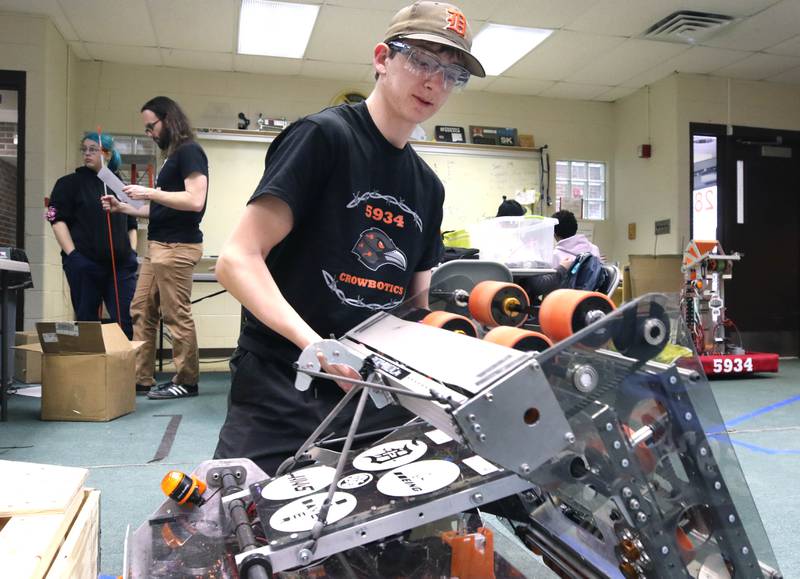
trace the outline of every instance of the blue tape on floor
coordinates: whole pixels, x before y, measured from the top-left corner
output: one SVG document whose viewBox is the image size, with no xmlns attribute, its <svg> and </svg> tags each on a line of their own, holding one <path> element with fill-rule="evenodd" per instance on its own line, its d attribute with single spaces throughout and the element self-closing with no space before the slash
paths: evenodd
<svg viewBox="0 0 800 579">
<path fill-rule="evenodd" d="M 738 445 L 753 451 L 771 455 L 800 455 L 800 450 L 790 449 L 785 450 L 779 449 L 772 449 L 749 443 L 744 442 L 736 439 L 731 438 L 730 440 L 732 444 Z"/>
<path fill-rule="evenodd" d="M 753 418 L 780 408 L 800 401 L 800 395 L 798 395 L 787 399 L 764 407 L 753 411 L 735 418 L 725 423 L 727 429 Z"/>
</svg>

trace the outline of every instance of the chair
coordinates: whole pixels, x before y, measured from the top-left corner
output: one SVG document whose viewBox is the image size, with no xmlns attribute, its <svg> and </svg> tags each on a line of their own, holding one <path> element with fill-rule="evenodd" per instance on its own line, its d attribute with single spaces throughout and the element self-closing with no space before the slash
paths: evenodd
<svg viewBox="0 0 800 579">
<path fill-rule="evenodd" d="M 595 290 L 601 293 L 611 296 L 620 284 L 621 277 L 619 268 L 613 264 L 603 264 L 602 268 L 606 272 L 605 281 Z"/>
</svg>

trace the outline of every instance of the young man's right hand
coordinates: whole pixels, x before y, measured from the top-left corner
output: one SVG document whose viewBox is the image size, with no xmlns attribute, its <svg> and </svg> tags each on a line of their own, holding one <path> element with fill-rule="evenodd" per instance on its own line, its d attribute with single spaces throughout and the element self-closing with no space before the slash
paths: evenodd
<svg viewBox="0 0 800 579">
<path fill-rule="evenodd" d="M 358 380 L 363 380 L 360 374 L 353 368 L 345 364 L 341 364 L 329 363 L 322 352 L 317 352 L 317 356 L 321 367 L 326 373 L 336 376 L 341 376 Z M 345 393 L 352 389 L 354 385 L 352 383 L 340 381 L 336 381 L 337 384 Z"/>
</svg>

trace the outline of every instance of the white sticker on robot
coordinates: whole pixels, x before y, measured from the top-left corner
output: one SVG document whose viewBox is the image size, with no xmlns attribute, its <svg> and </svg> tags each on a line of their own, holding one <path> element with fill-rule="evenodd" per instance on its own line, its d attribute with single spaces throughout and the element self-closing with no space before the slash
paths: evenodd
<svg viewBox="0 0 800 579">
<path fill-rule="evenodd" d="M 363 472 L 361 473 L 355 473 L 343 478 L 337 483 L 337 487 L 343 490 L 352 490 L 364 486 L 373 480 L 374 476 L 369 473 Z"/>
<path fill-rule="evenodd" d="M 430 493 L 444 488 L 459 478 L 461 469 L 455 464 L 445 460 L 423 460 L 397 468 L 381 476 L 376 486 L 380 492 L 388 496 L 399 497 L 415 496 Z"/>
<path fill-rule="evenodd" d="M 316 466 L 298 470 L 275 479 L 261 490 L 262 497 L 268 500 L 285 500 L 298 498 L 321 490 L 328 487 L 333 481 L 336 469 L 329 466 Z"/>
<path fill-rule="evenodd" d="M 291 533 L 310 531 L 316 522 L 323 503 L 327 495 L 326 491 L 320 493 L 297 499 L 277 510 L 270 518 L 269 523 L 270 527 L 280 532 Z M 356 508 L 357 500 L 352 494 L 343 492 L 335 492 L 326 519 L 327 524 L 335 523 L 348 515 Z"/>
<path fill-rule="evenodd" d="M 443 444 L 454 440 L 449 436 L 440 430 L 436 429 L 425 433 L 425 434 L 430 440 L 436 444 Z"/>
<path fill-rule="evenodd" d="M 412 462 L 423 456 L 427 450 L 427 446 L 423 441 L 416 440 L 399 440 L 382 443 L 359 454 L 353 461 L 353 467 L 359 470 L 370 471 L 380 471 L 398 467 Z"/>
<path fill-rule="evenodd" d="M 490 462 L 483 458 L 477 455 L 473 456 L 462 460 L 462 463 L 469 467 L 480 475 L 484 475 L 501 470 Z"/>
</svg>

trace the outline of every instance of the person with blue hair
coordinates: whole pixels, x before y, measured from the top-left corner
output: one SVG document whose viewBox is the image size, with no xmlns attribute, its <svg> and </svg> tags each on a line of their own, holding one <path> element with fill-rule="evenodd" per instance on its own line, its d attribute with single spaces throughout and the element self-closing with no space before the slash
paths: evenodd
<svg viewBox="0 0 800 579">
<path fill-rule="evenodd" d="M 104 164 L 114 173 L 122 161 L 111 135 L 88 132 L 83 136 L 80 147 L 83 163 L 75 172 L 58 179 L 51 194 L 46 215 L 61 249 L 62 266 L 67 279 L 76 321 L 99 321 L 100 305 L 104 302 L 111 319 L 119 324 L 130 340 L 133 334 L 130 307 L 136 284 L 137 258 L 135 250 L 137 239 L 137 220 L 133 217 L 121 214 L 112 214 L 109 219 L 101 204 L 101 197 L 105 194 L 104 185 L 97 175 Z M 116 288 L 114 278 L 114 265 L 116 269 Z"/>
</svg>

